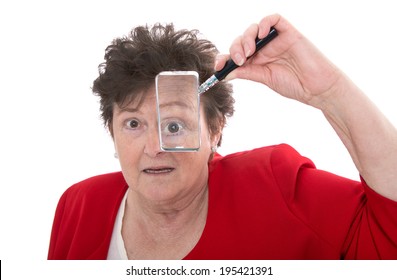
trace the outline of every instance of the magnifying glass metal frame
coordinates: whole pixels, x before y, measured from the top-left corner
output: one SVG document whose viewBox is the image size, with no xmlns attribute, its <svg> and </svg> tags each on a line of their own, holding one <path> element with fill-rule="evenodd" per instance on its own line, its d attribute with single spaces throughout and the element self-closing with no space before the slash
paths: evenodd
<svg viewBox="0 0 397 280">
<path fill-rule="evenodd" d="M 195 71 L 163 71 L 156 75 L 155 79 L 156 97 L 156 102 L 157 120 L 159 140 L 160 150 L 167 152 L 195 152 L 199 150 L 201 145 L 201 137 L 200 114 L 200 95 L 198 91 L 199 83 L 199 74 Z M 164 144 L 161 124 L 162 120 L 161 116 L 160 101 L 159 94 L 160 96 L 159 87 L 160 83 L 159 80 L 165 76 L 174 76 L 172 77 L 181 76 L 181 77 L 191 76 L 195 79 L 194 92 L 196 92 L 195 102 L 197 102 L 197 143 L 195 140 L 195 145 L 191 146 L 173 146 L 171 147 Z"/>
</svg>

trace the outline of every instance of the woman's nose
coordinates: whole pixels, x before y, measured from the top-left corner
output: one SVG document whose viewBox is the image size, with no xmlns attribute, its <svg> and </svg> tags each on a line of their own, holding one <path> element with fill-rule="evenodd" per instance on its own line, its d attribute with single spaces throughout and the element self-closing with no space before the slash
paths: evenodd
<svg viewBox="0 0 397 280">
<path fill-rule="evenodd" d="M 154 127 L 148 130 L 145 144 L 144 149 L 144 153 L 151 157 L 154 157 L 161 153 L 162 151 L 160 147 L 159 133 L 158 132 L 157 127 Z"/>
</svg>

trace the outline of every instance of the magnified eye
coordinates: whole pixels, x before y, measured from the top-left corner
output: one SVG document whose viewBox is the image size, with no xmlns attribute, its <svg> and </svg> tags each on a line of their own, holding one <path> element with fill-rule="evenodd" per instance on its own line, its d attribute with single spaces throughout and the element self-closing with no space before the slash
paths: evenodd
<svg viewBox="0 0 397 280">
<path fill-rule="evenodd" d="M 167 126 L 167 128 L 169 132 L 174 134 L 176 133 L 182 128 L 181 125 L 176 122 L 170 122 Z"/>
<path fill-rule="evenodd" d="M 171 120 L 166 122 L 162 125 L 162 135 L 165 136 L 169 137 L 170 136 L 179 136 L 184 133 L 185 126 L 183 122 L 175 120 Z"/>
</svg>

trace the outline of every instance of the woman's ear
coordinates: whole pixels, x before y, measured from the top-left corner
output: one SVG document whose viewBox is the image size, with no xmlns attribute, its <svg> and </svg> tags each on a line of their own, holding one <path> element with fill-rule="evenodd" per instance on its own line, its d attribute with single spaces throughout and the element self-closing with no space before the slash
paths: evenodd
<svg viewBox="0 0 397 280">
<path fill-rule="evenodd" d="M 219 132 L 211 136 L 210 142 L 211 144 L 211 152 L 208 161 L 209 163 L 212 160 L 217 150 L 217 149 L 220 145 L 221 138 L 222 136 L 221 132 Z"/>
<path fill-rule="evenodd" d="M 111 122 L 109 122 L 107 126 L 107 128 L 113 140 L 114 140 L 113 127 L 113 123 Z"/>
<path fill-rule="evenodd" d="M 114 139 L 113 128 L 112 123 L 109 123 L 107 127 L 108 130 L 112 138 L 115 152 L 114 153 L 114 158 L 118 159 L 119 158 L 118 155 L 116 144 L 114 141 Z"/>
<path fill-rule="evenodd" d="M 211 139 L 211 147 L 216 149 L 216 148 L 220 146 L 220 141 L 222 136 L 222 132 L 218 132 L 212 136 Z"/>
</svg>

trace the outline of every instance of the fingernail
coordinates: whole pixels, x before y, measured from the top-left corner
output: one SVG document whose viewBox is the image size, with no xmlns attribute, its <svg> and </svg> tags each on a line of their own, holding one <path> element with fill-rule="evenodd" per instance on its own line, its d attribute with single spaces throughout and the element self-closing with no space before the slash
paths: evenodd
<svg viewBox="0 0 397 280">
<path fill-rule="evenodd" d="M 215 70 L 218 69 L 219 59 L 217 58 L 215 59 L 214 68 Z"/>
<path fill-rule="evenodd" d="M 245 52 L 245 56 L 248 57 L 251 55 L 251 49 L 250 49 L 248 44 L 245 44 L 244 47 Z"/>
<path fill-rule="evenodd" d="M 238 52 L 235 56 L 235 63 L 240 66 L 243 65 L 244 61 L 243 55 L 242 57 Z"/>
<path fill-rule="evenodd" d="M 225 55 L 222 55 L 218 54 L 217 56 L 216 54 L 214 65 L 214 69 L 216 70 L 220 70 L 222 67 L 222 65 L 220 65 L 226 63 L 224 62 L 225 58 Z"/>
</svg>

